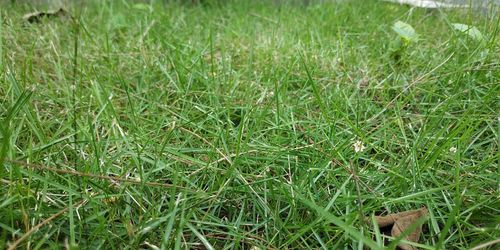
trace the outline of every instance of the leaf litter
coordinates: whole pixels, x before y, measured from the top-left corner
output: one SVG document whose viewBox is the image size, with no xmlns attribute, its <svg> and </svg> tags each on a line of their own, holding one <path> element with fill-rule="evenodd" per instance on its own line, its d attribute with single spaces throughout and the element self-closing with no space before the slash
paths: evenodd
<svg viewBox="0 0 500 250">
<path fill-rule="evenodd" d="M 57 17 L 62 18 L 67 16 L 68 14 L 68 10 L 67 12 L 64 8 L 60 8 L 56 10 L 44 11 L 39 11 L 25 14 L 23 17 L 24 20 L 30 23 L 37 23 L 41 21 L 42 19 L 47 18 L 53 18 Z"/>
<path fill-rule="evenodd" d="M 415 228 L 415 224 L 428 215 L 428 209 L 425 207 L 421 207 L 423 208 L 398 213 L 394 213 L 383 216 L 375 216 L 376 222 L 379 228 L 391 227 L 391 237 L 397 238 L 403 234 L 408 230 L 414 228 L 411 232 L 402 239 L 411 242 L 418 242 L 422 231 L 422 224 L 418 224 Z M 403 243 L 399 243 L 397 248 L 404 250 L 416 250 L 417 248 L 411 245 Z"/>
</svg>

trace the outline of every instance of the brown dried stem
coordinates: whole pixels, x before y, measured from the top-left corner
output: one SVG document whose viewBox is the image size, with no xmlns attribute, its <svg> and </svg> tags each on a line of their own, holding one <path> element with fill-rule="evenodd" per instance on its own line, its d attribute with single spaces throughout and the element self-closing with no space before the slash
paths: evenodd
<svg viewBox="0 0 500 250">
<path fill-rule="evenodd" d="M 195 192 L 195 191 L 182 187 L 166 183 L 152 182 L 142 182 L 138 180 L 128 179 L 118 177 L 108 176 L 99 175 L 90 173 L 85 173 L 73 170 L 68 170 L 51 167 L 38 164 L 26 163 L 26 162 L 11 160 L 4 160 L 7 162 L 18 165 L 18 166 L 27 167 L 39 170 L 46 170 L 52 172 L 63 174 L 68 174 L 77 176 L 93 178 L 125 183 L 138 184 L 149 186 L 163 187 L 168 188 L 173 188 L 173 187 L 186 190 Z"/>
</svg>

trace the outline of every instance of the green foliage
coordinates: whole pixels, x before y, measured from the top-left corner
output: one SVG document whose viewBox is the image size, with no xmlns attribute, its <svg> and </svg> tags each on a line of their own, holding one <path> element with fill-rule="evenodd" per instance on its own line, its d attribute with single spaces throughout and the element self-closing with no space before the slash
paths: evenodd
<svg viewBox="0 0 500 250">
<path fill-rule="evenodd" d="M 477 41 L 482 42 L 484 41 L 484 38 L 482 34 L 476 27 L 458 23 L 452 23 L 453 28 L 467 35 L 473 39 Z"/>
<path fill-rule="evenodd" d="M 398 21 L 393 24 L 392 29 L 398 34 L 400 38 L 406 42 L 406 43 L 415 42 L 418 40 L 418 35 L 412 26 L 406 23 L 401 21 Z"/>
<path fill-rule="evenodd" d="M 137 3 L 132 6 L 132 8 L 138 10 L 147 11 L 151 12 L 153 10 L 151 6 L 151 5 L 146 4 L 142 3 Z"/>
<path fill-rule="evenodd" d="M 301 4 L 281 1 L 209 1 L 202 4 L 173 1 L 104 1 L 76 1 L 71 10 L 78 22 L 49 18 L 37 24 L 24 24 L 22 14 L 34 11 L 28 5 L 13 5 L 0 0 L 2 15 L 1 34 L 3 65 L 0 74 L 0 122 L 3 161 L 0 181 L 0 249 L 20 238 L 31 229 L 37 229 L 19 244 L 20 248 L 45 249 L 73 248 L 88 249 L 177 249 L 200 248 L 229 249 L 345 249 L 384 248 L 385 235 L 365 222 L 372 216 L 426 207 L 430 210 L 419 244 L 422 248 L 467 249 L 500 237 L 498 231 L 499 93 L 497 22 L 460 9 L 444 10 L 438 14 L 377 1 L 348 1 Z M 454 32 L 450 24 L 463 22 L 466 15 L 468 26 L 481 30 L 485 43 L 469 38 L 470 29 Z M 475 57 L 488 48 L 486 58 Z M 79 45 L 76 61 L 74 43 Z M 387 60 L 387 54 L 400 57 Z M 51 218 L 39 228 L 34 227 Z M 28 167 L 18 162 L 34 164 Z"/>
<path fill-rule="evenodd" d="M 389 48 L 390 57 L 395 64 L 396 68 L 400 68 L 406 66 L 410 63 L 408 50 L 410 45 L 418 41 L 418 35 L 412 26 L 404 22 L 398 21 L 392 25 L 392 30 L 397 33 L 398 36 L 399 37 L 391 41 Z"/>
</svg>

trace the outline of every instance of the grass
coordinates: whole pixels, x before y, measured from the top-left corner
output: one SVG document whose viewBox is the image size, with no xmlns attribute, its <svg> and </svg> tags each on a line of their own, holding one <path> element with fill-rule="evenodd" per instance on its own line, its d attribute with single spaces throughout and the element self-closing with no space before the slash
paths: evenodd
<svg viewBox="0 0 500 250">
<path fill-rule="evenodd" d="M 329 249 L 381 249 L 387 237 L 363 221 L 373 215 L 428 207 L 429 213 L 419 245 L 423 249 L 467 249 L 499 238 L 500 110 L 498 16 L 483 16 L 468 10 L 427 11 L 371 0 L 303 5 L 248 1 L 223 4 L 167 4 L 156 2 L 151 10 L 127 1 L 90 1 L 71 8 L 75 20 L 44 20 L 37 24 L 25 24 L 20 17 L 33 8 L 2 1 L 0 31 L 0 123 L 2 147 L 0 153 L 0 245 L 7 246 L 25 235 L 19 246 L 32 249 L 67 248 L 135 249 L 139 248 L 292 249 L 318 248 Z M 390 28 L 398 19 L 413 26 L 420 38 L 394 58 L 391 45 L 399 38 Z M 481 44 L 451 27 L 456 22 L 476 26 L 487 39 Z M 355 142 L 364 144 L 364 151 L 354 152 Z"/>
</svg>

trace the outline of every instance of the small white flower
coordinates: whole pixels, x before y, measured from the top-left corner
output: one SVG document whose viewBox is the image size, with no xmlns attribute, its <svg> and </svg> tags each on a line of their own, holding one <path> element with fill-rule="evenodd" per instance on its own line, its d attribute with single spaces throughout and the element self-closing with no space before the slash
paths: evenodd
<svg viewBox="0 0 500 250">
<path fill-rule="evenodd" d="M 358 140 L 353 144 L 354 150 L 356 153 L 361 152 L 365 149 L 365 147 L 362 141 Z"/>
<path fill-rule="evenodd" d="M 449 152 L 453 154 L 457 152 L 457 148 L 455 147 L 451 147 L 449 150 Z"/>
</svg>

